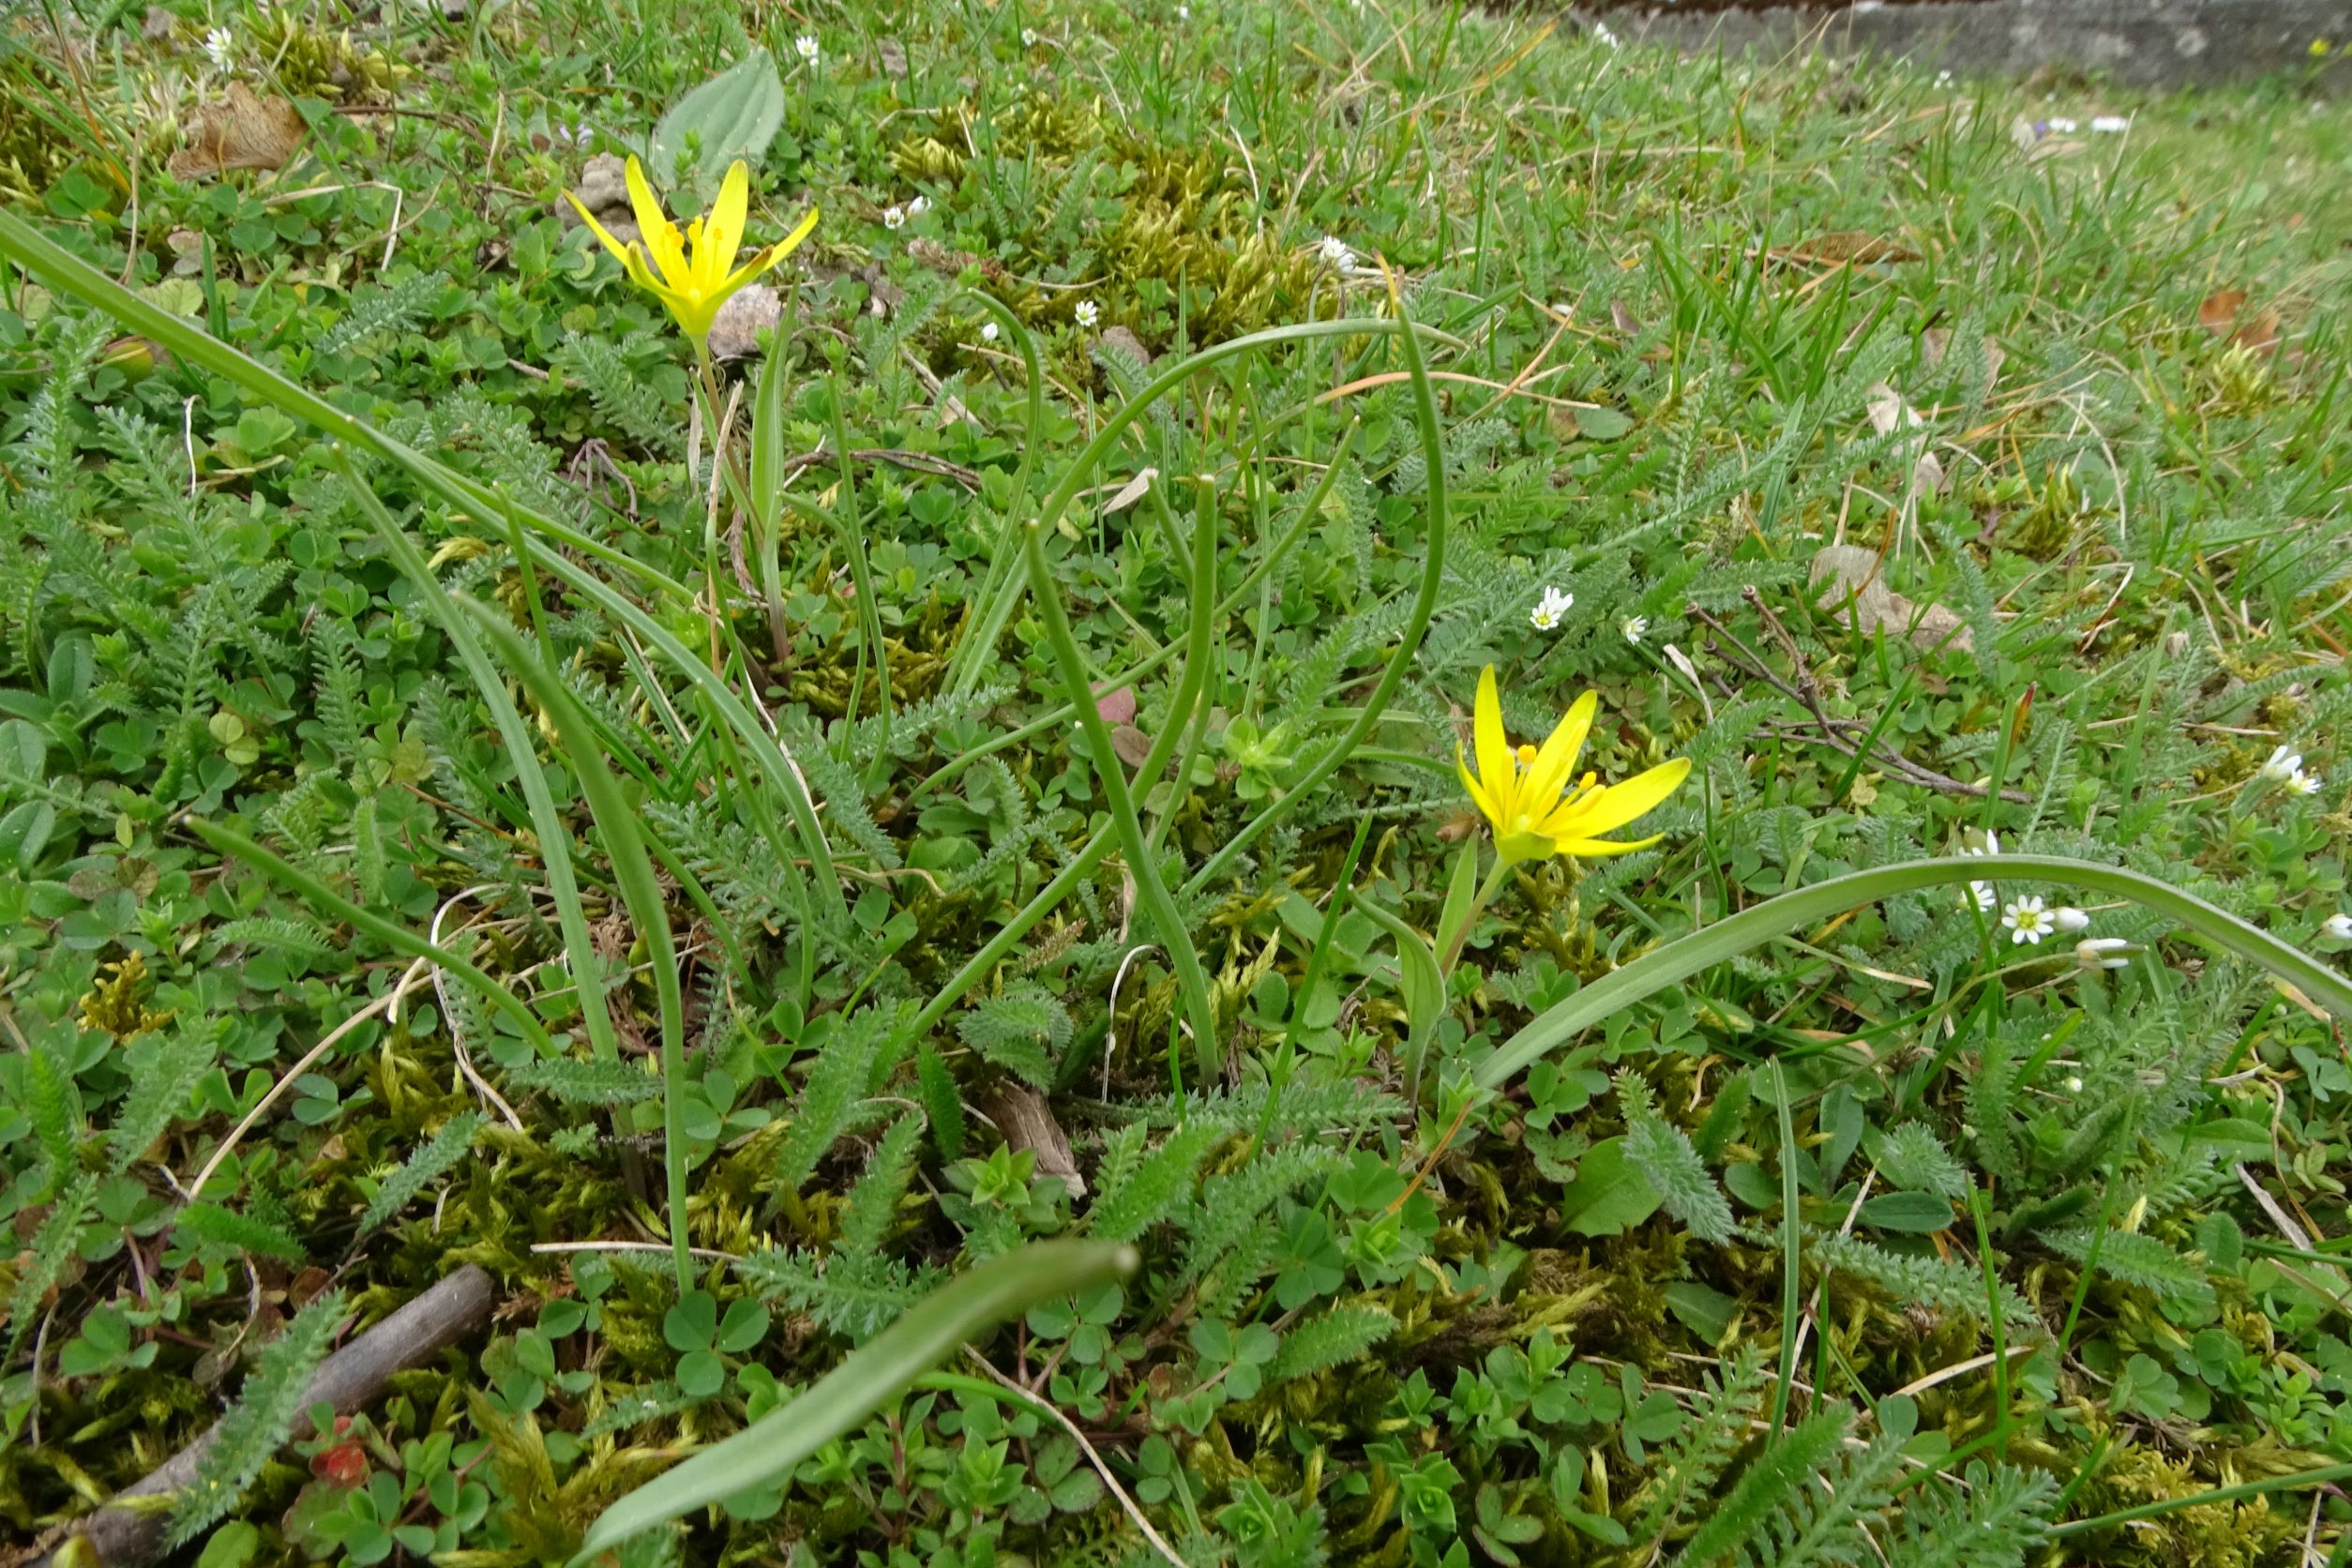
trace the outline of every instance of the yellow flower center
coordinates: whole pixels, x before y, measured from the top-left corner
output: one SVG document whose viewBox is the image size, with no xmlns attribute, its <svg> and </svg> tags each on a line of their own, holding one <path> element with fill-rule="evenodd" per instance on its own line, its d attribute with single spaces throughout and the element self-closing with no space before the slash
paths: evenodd
<svg viewBox="0 0 2352 1568">
<path fill-rule="evenodd" d="M 1516 749 L 1516 758 L 1522 767 L 1531 766 L 1536 761 L 1539 749 L 1531 744 L 1522 744 Z"/>
</svg>

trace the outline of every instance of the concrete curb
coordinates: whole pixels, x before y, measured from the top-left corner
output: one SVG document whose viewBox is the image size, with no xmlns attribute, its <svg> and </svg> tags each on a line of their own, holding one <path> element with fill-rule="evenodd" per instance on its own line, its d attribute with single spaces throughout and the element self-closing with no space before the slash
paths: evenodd
<svg viewBox="0 0 2352 1568">
<path fill-rule="evenodd" d="M 1801 7 L 1712 11 L 1608 11 L 1606 22 L 1620 36 L 1685 50 L 1780 54 L 1809 47 L 1841 55 L 1869 53 L 1964 73 L 2022 75 L 2054 64 L 2095 71 L 2120 84 L 2163 88 L 2239 82 L 2275 73 L 2309 75 L 2331 93 L 2352 88 L 2352 0 L 1940 0 L 1892 5 L 1865 1 L 1833 9 Z M 2326 40 L 2330 52 L 2323 62 L 2313 56 L 2314 40 Z"/>
</svg>

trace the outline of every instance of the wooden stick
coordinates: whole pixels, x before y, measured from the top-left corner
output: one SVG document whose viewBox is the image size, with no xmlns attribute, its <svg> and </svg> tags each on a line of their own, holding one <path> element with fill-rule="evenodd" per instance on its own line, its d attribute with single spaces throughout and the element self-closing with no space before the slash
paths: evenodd
<svg viewBox="0 0 2352 1568">
<path fill-rule="evenodd" d="M 444 1278 L 321 1364 L 304 1397 L 305 1413 L 295 1419 L 294 1439 L 310 1435 L 308 1409 L 324 1400 L 339 1414 L 352 1411 L 381 1395 L 394 1374 L 421 1366 L 488 1321 L 497 1293 L 489 1274 L 470 1263 Z M 150 1474 L 120 1492 L 104 1508 L 67 1528 L 67 1534 L 26 1568 L 54 1568 L 64 1548 L 76 1539 L 83 1545 L 72 1560 L 113 1568 L 143 1568 L 162 1558 L 169 1510 L 130 1506 L 135 1500 L 176 1492 L 191 1483 L 218 1430 L 208 1429 Z"/>
</svg>

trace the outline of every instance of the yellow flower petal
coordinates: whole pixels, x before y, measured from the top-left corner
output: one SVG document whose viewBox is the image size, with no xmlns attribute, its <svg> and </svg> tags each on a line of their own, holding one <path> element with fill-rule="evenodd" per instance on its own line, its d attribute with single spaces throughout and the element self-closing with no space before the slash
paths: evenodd
<svg viewBox="0 0 2352 1568">
<path fill-rule="evenodd" d="M 1473 804 L 1490 822 L 1500 827 L 1500 820 L 1490 798 L 1469 769 L 1461 748 L 1457 742 L 1457 772 Z"/>
<path fill-rule="evenodd" d="M 1551 831 L 1581 837 L 1611 830 L 1632 822 L 1657 807 L 1683 782 L 1691 769 L 1688 758 L 1672 760 L 1624 782 L 1596 792 L 1568 814 L 1574 821 L 1560 823 Z"/>
<path fill-rule="evenodd" d="M 731 270 L 741 241 L 747 209 L 748 176 L 746 165 L 739 158 L 731 164 L 710 216 L 704 224 L 693 257 L 698 283 L 706 290 L 717 287 Z"/>
<path fill-rule="evenodd" d="M 626 166 L 625 178 L 646 253 L 667 285 L 674 289 L 685 287 L 689 280 L 683 254 L 683 239 L 677 226 L 669 219 L 645 179 L 638 159 L 631 156 Z"/>
<path fill-rule="evenodd" d="M 1515 811 L 1518 798 L 1516 764 L 1502 724 L 1495 670 L 1490 664 L 1482 673 L 1475 699 L 1473 730 L 1479 776 L 1492 804 L 1488 814 L 1500 825 L 1501 818 Z"/>
<path fill-rule="evenodd" d="M 751 259 L 726 279 L 719 287 L 724 294 L 730 294 L 774 265 L 800 245 L 817 224 L 820 213 L 812 208 L 785 238 L 754 254 Z"/>
<path fill-rule="evenodd" d="M 1589 733 L 1597 706 L 1597 693 L 1589 690 L 1579 697 L 1547 738 L 1530 770 L 1525 785 L 1525 797 L 1540 811 L 1547 811 L 1557 803 L 1572 773 Z"/>
<path fill-rule="evenodd" d="M 1661 841 L 1663 835 L 1654 835 L 1637 841 L 1626 842 L 1583 838 L 1560 838 L 1554 840 L 1554 853 L 1582 858 L 1590 858 L 1626 853 L 1649 848 Z"/>
<path fill-rule="evenodd" d="M 575 194 L 567 191 L 566 196 L 583 221 L 610 252 L 626 267 L 631 264 L 633 254 L 632 248 L 618 239 L 585 206 Z"/>
</svg>

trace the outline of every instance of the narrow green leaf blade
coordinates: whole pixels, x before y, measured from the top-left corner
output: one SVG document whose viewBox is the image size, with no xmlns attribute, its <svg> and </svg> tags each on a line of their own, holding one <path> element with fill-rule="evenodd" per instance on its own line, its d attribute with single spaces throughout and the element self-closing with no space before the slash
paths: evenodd
<svg viewBox="0 0 2352 1568">
<path fill-rule="evenodd" d="M 796 1399 L 611 1505 L 589 1530 L 574 1565 L 624 1540 L 725 1498 L 767 1483 L 887 1404 L 966 1340 L 1041 1302 L 1123 1278 L 1137 1266 L 1138 1255 L 1131 1246 L 1085 1241 L 1034 1243 L 983 1264 L 940 1288 Z"/>
<path fill-rule="evenodd" d="M 2149 877 L 2127 869 L 2058 857 L 1998 855 L 1941 858 L 1905 863 L 1856 872 L 1779 896 L 1652 951 L 1599 979 L 1530 1022 L 1478 1066 L 1473 1079 L 1481 1088 L 1497 1089 L 1533 1061 L 1617 1012 L 1712 965 L 1796 929 L 1896 894 L 1986 879 L 2047 881 L 2128 898 L 2167 916 L 2204 942 L 2266 969 L 2343 1020 L 2352 1021 L 2352 984 L 2310 956 L 2209 903 Z"/>
</svg>

